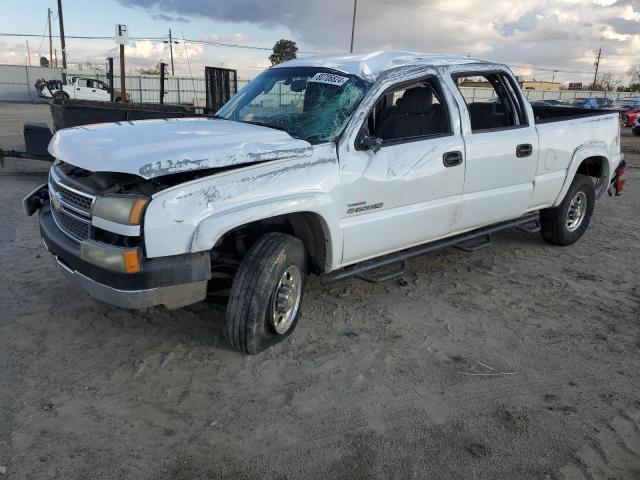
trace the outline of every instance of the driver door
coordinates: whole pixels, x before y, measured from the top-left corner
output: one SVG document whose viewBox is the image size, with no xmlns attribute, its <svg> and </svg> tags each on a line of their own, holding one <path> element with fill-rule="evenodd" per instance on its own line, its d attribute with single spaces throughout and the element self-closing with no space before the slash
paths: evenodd
<svg viewBox="0 0 640 480">
<path fill-rule="evenodd" d="M 342 266 L 403 249 L 445 236 L 455 230 L 465 172 L 464 143 L 452 110 L 455 105 L 448 90 L 440 84 L 435 76 L 431 75 L 409 82 L 392 86 L 381 94 L 359 134 L 367 130 L 382 139 L 381 144 L 372 149 L 342 145 L 340 154 L 341 170 L 343 251 Z"/>
</svg>

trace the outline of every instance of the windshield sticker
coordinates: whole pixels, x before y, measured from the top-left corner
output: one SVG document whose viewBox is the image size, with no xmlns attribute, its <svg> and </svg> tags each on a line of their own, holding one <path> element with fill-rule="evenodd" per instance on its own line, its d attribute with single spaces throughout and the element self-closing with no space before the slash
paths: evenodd
<svg viewBox="0 0 640 480">
<path fill-rule="evenodd" d="M 348 77 L 327 73 L 320 72 L 315 74 L 312 78 L 307 81 L 309 82 L 322 83 L 340 86 L 344 85 L 349 79 Z"/>
</svg>

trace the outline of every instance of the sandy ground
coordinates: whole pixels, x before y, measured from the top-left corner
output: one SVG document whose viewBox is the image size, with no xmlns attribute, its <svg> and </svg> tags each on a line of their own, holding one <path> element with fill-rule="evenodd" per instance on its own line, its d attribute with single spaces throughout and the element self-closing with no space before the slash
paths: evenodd
<svg viewBox="0 0 640 480">
<path fill-rule="evenodd" d="M 302 318 L 291 340 L 253 358 L 230 350 L 221 336 L 223 313 L 212 305 L 202 304 L 174 312 L 156 308 L 137 314 L 98 303 L 62 279 L 39 239 L 36 219 L 22 216 L 20 198 L 45 180 L 46 164 L 8 159 L 0 174 L 0 385 L 0 468 L 0 478 L 21 479 L 363 478 L 506 479 L 640 479 L 640 138 L 624 131 L 623 148 L 630 163 L 624 197 L 599 201 L 589 230 L 575 247 L 549 247 L 537 235 L 511 231 L 497 235 L 491 247 L 471 254 L 452 249 L 412 260 L 405 278 L 376 286 L 353 280 L 323 288 L 316 279 L 309 280 Z M 22 121 L 47 121 L 47 106 L 0 104 L 0 145 L 20 146 Z"/>
</svg>

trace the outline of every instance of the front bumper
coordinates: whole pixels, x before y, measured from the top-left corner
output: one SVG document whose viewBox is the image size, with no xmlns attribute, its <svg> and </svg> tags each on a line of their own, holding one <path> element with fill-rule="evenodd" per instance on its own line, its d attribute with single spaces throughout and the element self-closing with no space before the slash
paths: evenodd
<svg viewBox="0 0 640 480">
<path fill-rule="evenodd" d="M 206 297 L 207 283 L 211 276 L 210 257 L 208 252 L 142 260 L 142 270 L 137 273 L 124 273 L 109 271 L 81 259 L 80 244 L 63 233 L 54 221 L 49 204 L 40 209 L 40 231 L 46 247 L 53 256 L 64 274 L 95 298 L 99 300 L 122 308 L 139 309 L 160 305 L 173 309 L 201 301 Z"/>
</svg>

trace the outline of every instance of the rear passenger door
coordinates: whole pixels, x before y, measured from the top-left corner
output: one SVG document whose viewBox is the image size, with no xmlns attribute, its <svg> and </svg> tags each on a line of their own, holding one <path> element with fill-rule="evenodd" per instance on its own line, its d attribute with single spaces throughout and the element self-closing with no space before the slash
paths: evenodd
<svg viewBox="0 0 640 480">
<path fill-rule="evenodd" d="M 494 71 L 480 74 L 460 72 L 451 75 L 452 89 L 460 107 L 466 158 L 466 174 L 461 200 L 461 212 L 457 230 L 466 230 L 501 221 L 516 218 L 526 213 L 533 190 L 538 158 L 538 136 L 534 125 L 529 121 L 523 97 L 510 74 L 502 71 Z"/>
</svg>

